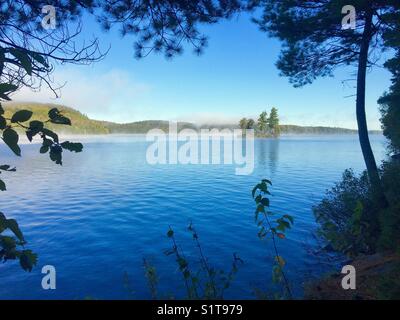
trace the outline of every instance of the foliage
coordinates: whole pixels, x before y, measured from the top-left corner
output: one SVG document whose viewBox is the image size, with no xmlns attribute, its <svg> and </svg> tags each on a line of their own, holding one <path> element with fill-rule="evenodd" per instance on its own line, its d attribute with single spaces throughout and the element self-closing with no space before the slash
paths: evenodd
<svg viewBox="0 0 400 320">
<path fill-rule="evenodd" d="M 382 187 L 388 202 L 387 206 L 382 208 L 372 189 L 365 172 L 359 177 L 355 177 L 354 173 L 348 170 L 344 173 L 342 181 L 331 190 L 319 205 L 314 208 L 317 219 L 321 224 L 322 235 L 331 243 L 334 249 L 350 255 L 357 255 L 361 253 L 369 253 L 381 250 L 397 250 L 400 246 L 400 199 L 399 195 L 400 185 L 400 160 L 396 156 L 382 164 L 380 171 Z M 398 50 L 395 56 L 387 61 L 385 65 L 392 74 L 392 85 L 389 92 L 379 99 L 381 106 L 383 134 L 389 139 L 389 151 L 397 153 L 400 151 L 400 115 L 399 110 L 400 102 L 399 98 L 400 88 L 400 54 Z M 389 33 L 384 39 L 392 46 L 399 43 L 399 33 Z"/>
<path fill-rule="evenodd" d="M 56 108 L 53 108 L 48 111 L 48 117 L 46 121 L 32 120 L 33 112 L 29 110 L 25 109 L 6 114 L 0 102 L 0 130 L 2 133 L 2 140 L 15 155 L 21 156 L 21 149 L 18 143 L 21 130 L 24 132 L 29 141 L 32 141 L 33 137 L 38 136 L 42 139 L 42 145 L 40 148 L 40 153 L 48 153 L 51 160 L 58 164 L 62 165 L 62 149 L 75 152 L 81 152 L 83 148 L 82 143 L 75 143 L 67 141 L 61 143 L 56 133 L 47 128 L 47 124 L 66 125 L 71 125 L 71 120 Z M 24 248 L 26 242 L 22 233 L 16 220 L 12 219 L 7 219 L 3 213 L 0 213 L 0 259 L 4 261 L 18 259 L 22 268 L 26 271 L 31 271 L 33 267 L 37 262 L 37 255 L 30 250 Z M 14 172 L 17 170 L 8 165 L 0 165 L 0 173 Z M 0 179 L 0 190 L 5 192 L 6 188 L 4 181 Z M 13 235 L 4 234 L 9 230 Z"/>
<path fill-rule="evenodd" d="M 377 295 L 377 299 L 384 300 L 398 300 L 400 297 L 400 262 L 396 262 L 392 268 L 383 274 L 378 283 L 376 287 Z"/>
<path fill-rule="evenodd" d="M 246 126 L 246 129 L 254 129 L 255 123 L 256 122 L 252 119 L 248 119 Z"/>
<path fill-rule="evenodd" d="M 270 115 L 268 119 L 268 126 L 273 136 L 279 136 L 280 132 L 279 122 L 278 111 L 275 107 L 273 107 L 270 112 Z"/>
<path fill-rule="evenodd" d="M 324 134 L 357 134 L 357 130 L 333 127 L 313 126 L 309 126 L 287 125 L 279 125 L 279 130 L 281 134 L 315 134 L 319 135 Z M 379 133 L 376 131 L 372 131 L 369 133 Z"/>
<path fill-rule="evenodd" d="M 54 69 L 54 63 L 88 64 L 104 57 L 99 48 L 97 39 L 79 44 L 77 40 L 81 30 L 79 20 L 84 10 L 90 10 L 95 4 L 94 0 L 71 1 L 49 0 L 37 0 L 33 1 L 23 0 L 2 1 L 0 8 L 0 99 L 9 100 L 7 92 L 23 87 L 39 90 L 43 83 L 49 87 L 57 97 L 58 94 L 50 75 Z M 41 11 L 45 5 L 53 5 L 56 9 L 57 28 L 53 29 L 44 29 L 41 24 L 45 14 Z"/>
<path fill-rule="evenodd" d="M 256 125 L 253 119 L 242 118 L 239 122 L 239 126 L 242 130 L 245 129 L 255 129 L 256 135 L 262 137 L 274 136 L 275 137 L 279 136 L 281 132 L 279 121 L 278 110 L 273 107 L 270 112 L 269 118 L 266 111 L 264 111 L 260 114 Z"/>
<path fill-rule="evenodd" d="M 239 125 L 240 129 L 245 130 L 247 127 L 247 122 L 248 122 L 247 118 L 243 118 L 239 121 Z"/>
<path fill-rule="evenodd" d="M 284 271 L 284 267 L 286 263 L 283 257 L 279 254 L 276 242 L 276 238 L 285 239 L 286 237 L 285 233 L 287 229 L 290 229 L 294 222 L 294 218 L 291 216 L 286 214 L 272 221 L 271 220 L 274 214 L 269 210 L 270 204 L 269 197 L 271 194 L 268 188 L 272 184 L 270 180 L 264 179 L 252 189 L 252 195 L 256 204 L 255 217 L 255 221 L 259 229 L 258 237 L 262 240 L 268 237 L 272 239 L 273 246 L 275 254 L 272 280 L 276 283 L 282 283 L 285 290 L 284 295 L 292 299 L 292 295 L 290 286 Z"/>
<path fill-rule="evenodd" d="M 183 44 L 187 43 L 193 47 L 195 53 L 200 54 L 207 44 L 207 37 L 200 33 L 199 28 L 199 24 L 207 25 L 214 24 L 222 19 L 228 18 L 241 8 L 239 0 L 210 1 L 206 0 L 158 1 L 141 1 L 118 0 L 100 2 L 100 6 L 102 11 L 98 18 L 104 29 L 109 30 L 114 24 L 120 24 L 121 35 L 135 35 L 135 54 L 137 58 L 141 58 L 153 52 L 162 52 L 168 59 L 183 52 Z"/>
<path fill-rule="evenodd" d="M 263 111 L 259 116 L 259 117 L 257 121 L 257 128 L 258 132 L 262 134 L 266 134 L 266 133 L 268 126 L 267 112 L 265 111 Z"/>
<path fill-rule="evenodd" d="M 371 1 L 357 0 L 350 3 L 357 9 L 357 21 L 356 30 L 341 30 L 342 14 L 342 8 L 349 3 L 343 0 L 323 1 L 310 1 L 286 0 L 282 1 L 266 0 L 261 0 L 254 3 L 263 7 L 263 13 L 261 17 L 254 20 L 263 32 L 267 32 L 272 36 L 277 38 L 283 42 L 283 48 L 277 64 L 283 75 L 288 77 L 295 86 L 300 86 L 311 83 L 318 77 L 330 76 L 335 68 L 352 64 L 357 64 L 367 12 L 372 8 L 374 17 L 374 29 L 371 41 L 375 45 L 371 48 L 377 55 L 386 47 L 395 45 L 395 43 L 387 41 L 394 36 L 398 30 L 399 25 L 400 5 L 398 1 Z"/>
<path fill-rule="evenodd" d="M 400 50 L 398 50 L 395 57 L 387 61 L 385 65 L 392 74 L 392 85 L 389 92 L 385 94 L 377 101 L 381 106 L 380 110 L 382 115 L 381 119 L 383 132 L 388 139 L 390 144 L 389 145 L 391 151 L 397 154 L 400 153 Z"/>
<path fill-rule="evenodd" d="M 180 272 L 184 281 L 188 299 L 222 299 L 224 295 L 224 291 L 229 288 L 239 267 L 243 262 L 236 254 L 233 254 L 233 259 L 231 268 L 228 273 L 223 270 L 213 268 L 204 255 L 201 245 L 199 241 L 199 237 L 192 223 L 189 223 L 188 230 L 191 234 L 199 253 L 200 267 L 198 270 L 194 270 L 181 249 L 179 248 L 176 240 L 174 231 L 170 228 L 167 234 L 168 238 L 171 240 L 172 248 L 164 253 L 168 256 L 174 255 Z"/>
<path fill-rule="evenodd" d="M 326 193 L 325 198 L 316 206 L 313 209 L 316 220 L 321 226 L 319 234 L 330 243 L 334 250 L 353 256 L 362 253 L 374 253 L 377 239 L 377 217 L 373 210 L 373 206 L 370 200 L 370 184 L 367 176 L 365 173 L 357 177 L 352 170 L 347 170 L 343 173 L 342 180 Z"/>
<path fill-rule="evenodd" d="M 255 121 L 252 119 L 242 118 L 239 122 L 239 126 L 241 130 L 254 129 L 255 125 Z"/>
<path fill-rule="evenodd" d="M 22 268 L 26 271 L 31 271 L 33 267 L 37 262 L 37 255 L 30 250 L 23 249 L 26 242 L 17 222 L 15 219 L 7 219 L 4 214 L 0 211 L 0 260 L 4 261 L 18 259 Z M 5 235 L 2 233 L 8 230 L 13 234 L 13 236 Z M 21 246 L 21 250 L 17 249 Z"/>
<path fill-rule="evenodd" d="M 237 254 L 233 254 L 233 259 L 231 269 L 227 272 L 221 269 L 217 269 L 211 266 L 203 251 L 202 247 L 199 241 L 199 236 L 192 223 L 190 223 L 187 229 L 192 236 L 194 243 L 198 250 L 198 259 L 200 263 L 198 268 L 194 270 L 195 261 L 190 262 L 186 257 L 176 239 L 175 233 L 170 227 L 167 233 L 167 237 L 171 240 L 172 247 L 164 252 L 166 256 L 174 256 L 178 269 L 181 274 L 186 291 L 186 298 L 191 299 L 223 299 L 224 293 L 230 286 L 237 272 L 239 267 L 243 262 Z M 159 280 L 156 269 L 148 260 L 144 259 L 144 263 L 145 275 L 151 295 L 153 299 L 160 299 L 158 288 Z"/>
<path fill-rule="evenodd" d="M 357 177 L 352 170 L 346 170 L 343 175 L 342 180 L 326 193 L 325 197 L 313 210 L 317 221 L 320 225 L 319 234 L 331 245 L 334 250 L 352 257 L 362 254 L 371 254 L 383 250 L 394 250 L 400 246 L 400 199 L 398 192 L 400 185 L 400 164 L 393 162 L 385 162 L 381 169 L 383 188 L 389 203 L 388 208 L 381 208 L 379 201 L 374 195 L 366 171 Z"/>
<path fill-rule="evenodd" d="M 379 220 L 381 232 L 379 236 L 378 247 L 379 250 L 400 250 L 400 198 L 399 194 L 400 186 L 400 161 L 396 160 L 392 160 L 383 163 L 381 170 L 382 182 L 389 204 L 388 208 L 382 209 L 379 213 Z"/>
</svg>

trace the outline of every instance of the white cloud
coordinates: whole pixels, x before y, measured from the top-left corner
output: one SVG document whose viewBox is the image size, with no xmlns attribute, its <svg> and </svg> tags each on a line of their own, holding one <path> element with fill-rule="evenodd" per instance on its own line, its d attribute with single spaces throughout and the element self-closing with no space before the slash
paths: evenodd
<svg viewBox="0 0 400 320">
<path fill-rule="evenodd" d="M 16 101 L 30 101 L 48 103 L 54 103 L 66 105 L 72 107 L 93 118 L 100 119 L 108 119 L 114 121 L 126 121 L 135 117 L 139 112 L 138 99 L 149 91 L 150 87 L 133 79 L 132 75 L 123 70 L 117 69 L 113 69 L 102 74 L 94 72 L 93 68 L 80 66 L 78 71 L 78 68 L 59 69 L 53 76 L 57 84 L 66 84 L 60 90 L 61 94 L 59 98 L 55 98 L 54 93 L 48 88 L 43 86 L 39 92 L 34 92 L 27 88 L 23 88 L 11 97 Z"/>
</svg>

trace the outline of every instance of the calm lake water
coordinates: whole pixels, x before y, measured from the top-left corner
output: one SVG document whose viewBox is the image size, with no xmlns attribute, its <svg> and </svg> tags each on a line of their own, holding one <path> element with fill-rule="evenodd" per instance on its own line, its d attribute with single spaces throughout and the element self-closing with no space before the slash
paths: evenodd
<svg viewBox="0 0 400 320">
<path fill-rule="evenodd" d="M 82 299 L 86 297 L 101 299 L 151 298 L 144 275 L 143 258 L 147 258 L 157 269 L 159 276 L 159 292 L 180 297 L 185 289 L 173 257 L 164 255 L 163 251 L 171 247 L 166 234 L 169 225 L 173 228 L 177 239 L 189 261 L 196 265 L 197 250 L 186 228 L 190 221 L 195 225 L 205 254 L 212 266 L 229 271 L 233 253 L 237 253 L 244 261 L 230 289 L 226 291 L 226 298 L 254 298 L 253 288 L 270 289 L 271 277 L 272 245 L 270 241 L 260 241 L 257 237 L 257 228 L 254 222 L 254 203 L 251 196 L 252 187 L 264 177 L 273 181 L 271 204 L 274 211 L 291 214 L 295 219 L 295 225 L 287 234 L 287 240 L 279 240 L 279 248 L 287 263 L 286 269 L 297 296 L 301 296 L 303 282 L 338 267 L 338 260 L 319 252 L 320 244 L 314 236 L 316 227 L 311 209 L 322 197 L 325 190 L 339 180 L 344 169 L 353 168 L 359 173 L 364 167 L 357 136 L 289 136 L 274 140 L 255 140 L 255 170 L 251 176 L 236 176 L 233 165 L 150 165 L 146 163 L 146 149 L 149 143 L 142 136 L 115 136 L 84 138 L 84 152 L 79 154 L 64 153 L 64 166 L 57 166 L 38 152 L 38 145 L 23 145 L 23 158 L 16 158 L 2 145 L 0 146 L 1 162 L 17 166 L 17 172 L 2 175 L 9 190 L 0 194 L 0 207 L 7 217 L 17 219 L 28 242 L 28 247 L 39 254 L 38 264 L 31 273 L 24 272 L 14 260 L 0 265 L 0 299 L 7 299 Z M 54 265 L 57 271 L 57 289 L 45 291 L 41 287 L 41 268 L 45 265 Z M 371 138 L 377 161 L 385 158 L 385 139 L 374 134 Z M 130 290 L 126 288 L 125 274 L 128 274 Z"/>
</svg>

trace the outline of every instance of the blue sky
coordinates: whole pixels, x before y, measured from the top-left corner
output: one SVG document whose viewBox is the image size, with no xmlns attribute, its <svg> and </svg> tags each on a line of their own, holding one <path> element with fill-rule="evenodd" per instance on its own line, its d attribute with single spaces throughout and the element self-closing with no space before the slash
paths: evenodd
<svg viewBox="0 0 400 320">
<path fill-rule="evenodd" d="M 139 61 L 134 58 L 133 37 L 121 37 L 117 29 L 107 33 L 102 32 L 92 19 L 84 19 L 82 38 L 99 37 L 103 49 L 111 48 L 105 59 L 90 66 L 57 65 L 53 77 L 58 84 L 66 83 L 61 92 L 61 98 L 55 99 L 49 90 L 44 89 L 35 93 L 24 89 L 14 96 L 14 100 L 49 102 L 64 104 L 75 108 L 92 118 L 120 122 L 127 122 L 150 119 L 179 120 L 183 121 L 220 123 L 235 122 L 242 117 L 256 117 L 263 110 L 268 110 L 273 106 L 278 108 L 282 123 L 287 124 L 336 126 L 351 128 L 355 128 L 355 97 L 345 98 L 355 93 L 354 82 L 350 82 L 344 85 L 342 81 L 353 77 L 354 68 L 339 69 L 333 78 L 319 79 L 312 84 L 303 88 L 293 88 L 286 77 L 279 77 L 279 71 L 275 66 L 281 43 L 260 32 L 247 16 L 241 16 L 228 21 L 202 29 L 209 37 L 209 45 L 202 56 L 194 55 L 190 47 L 186 48 L 184 54 L 168 61 L 161 55 L 152 55 Z M 368 74 L 367 95 L 367 115 L 370 129 L 380 129 L 377 99 L 390 86 L 390 74 L 382 68 L 377 68 Z"/>
</svg>

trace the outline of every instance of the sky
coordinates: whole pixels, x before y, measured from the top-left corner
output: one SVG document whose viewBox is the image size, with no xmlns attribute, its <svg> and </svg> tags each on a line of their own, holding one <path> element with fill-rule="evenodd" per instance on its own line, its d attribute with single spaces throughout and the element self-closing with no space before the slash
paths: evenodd
<svg viewBox="0 0 400 320">
<path fill-rule="evenodd" d="M 23 89 L 11 97 L 16 101 L 30 101 L 62 104 L 75 108 L 93 119 L 113 121 L 123 123 L 144 120 L 167 120 L 188 121 L 198 123 L 233 123 L 244 117 L 257 119 L 259 113 L 272 107 L 278 108 L 282 124 L 336 126 L 334 127 L 356 128 L 355 109 L 355 81 L 343 81 L 354 77 L 354 67 L 338 69 L 332 78 L 318 79 L 312 84 L 302 88 L 293 88 L 288 79 L 280 76 L 275 64 L 280 50 L 280 43 L 275 39 L 268 38 L 266 34 L 259 31 L 256 25 L 245 14 L 229 20 L 201 29 L 209 38 L 209 45 L 201 56 L 193 55 L 192 48 L 187 47 L 183 55 L 167 60 L 161 55 L 154 54 L 140 60 L 134 59 L 133 36 L 121 37 L 117 27 L 108 32 L 103 32 L 92 18 L 84 17 L 81 38 L 88 40 L 94 36 L 99 38 L 101 47 L 104 51 L 111 47 L 105 59 L 88 66 L 76 65 L 56 65 L 53 77 L 56 83 L 65 84 L 61 91 L 61 97 L 56 99 L 51 91 L 44 87 L 38 92 Z M 378 105 L 376 101 L 390 85 L 390 75 L 385 69 L 377 67 L 368 74 L 366 105 L 369 129 L 380 129 Z"/>
</svg>

